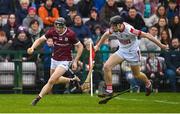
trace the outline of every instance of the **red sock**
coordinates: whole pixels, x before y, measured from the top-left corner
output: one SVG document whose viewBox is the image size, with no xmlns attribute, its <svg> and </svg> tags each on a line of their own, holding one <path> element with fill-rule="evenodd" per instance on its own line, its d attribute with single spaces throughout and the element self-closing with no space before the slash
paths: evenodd
<svg viewBox="0 0 180 114">
<path fill-rule="evenodd" d="M 112 84 L 108 84 L 107 86 L 106 84 L 106 91 L 110 93 L 114 92 L 113 91 Z"/>
</svg>

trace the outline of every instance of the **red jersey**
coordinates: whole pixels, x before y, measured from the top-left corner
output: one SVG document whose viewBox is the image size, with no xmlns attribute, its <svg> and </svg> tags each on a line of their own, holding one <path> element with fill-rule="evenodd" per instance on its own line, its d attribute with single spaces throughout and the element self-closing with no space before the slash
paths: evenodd
<svg viewBox="0 0 180 114">
<path fill-rule="evenodd" d="M 71 29 L 67 28 L 64 33 L 60 34 L 58 33 L 54 27 L 52 28 L 51 28 L 45 33 L 45 37 L 47 38 L 51 38 L 53 39 L 54 47 L 52 58 L 55 60 L 60 61 L 71 61 L 72 59 L 71 52 L 73 45 L 79 42 L 79 40 L 77 39 L 75 34 Z"/>
</svg>

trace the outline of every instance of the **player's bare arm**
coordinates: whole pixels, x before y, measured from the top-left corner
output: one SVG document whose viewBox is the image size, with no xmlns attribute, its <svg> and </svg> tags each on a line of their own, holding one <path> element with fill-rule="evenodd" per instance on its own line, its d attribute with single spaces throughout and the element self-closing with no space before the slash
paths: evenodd
<svg viewBox="0 0 180 114">
<path fill-rule="evenodd" d="M 30 48 L 28 48 L 27 52 L 28 54 L 32 54 L 34 51 L 35 48 L 36 50 L 36 46 L 37 47 L 43 42 L 47 39 L 46 38 L 44 35 L 42 36 L 36 40 Z"/>
<path fill-rule="evenodd" d="M 110 36 L 110 32 L 108 31 L 106 31 L 102 36 L 101 38 L 96 45 L 97 46 L 94 46 L 95 51 L 97 51 L 101 45 L 101 44 L 105 42 L 106 39 Z"/>
<path fill-rule="evenodd" d="M 72 69 L 75 70 L 76 70 L 77 66 L 77 62 L 78 62 L 81 55 L 83 51 L 83 46 L 81 42 L 77 42 L 79 43 L 75 44 L 75 48 L 77 51 L 77 52 L 76 56 L 72 65 Z"/>
<path fill-rule="evenodd" d="M 158 40 L 153 37 L 150 33 L 141 32 L 140 38 L 141 37 L 146 38 L 158 45 L 160 48 L 164 49 L 168 49 L 168 46 L 163 44 Z"/>
</svg>

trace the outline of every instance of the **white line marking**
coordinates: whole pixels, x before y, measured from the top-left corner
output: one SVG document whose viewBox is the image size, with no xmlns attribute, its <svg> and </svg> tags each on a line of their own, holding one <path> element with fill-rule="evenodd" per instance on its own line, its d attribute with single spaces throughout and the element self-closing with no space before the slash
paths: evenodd
<svg viewBox="0 0 180 114">
<path fill-rule="evenodd" d="M 145 100 L 139 99 L 133 99 L 121 98 L 117 97 L 116 99 L 123 100 L 136 101 L 143 101 Z"/>
<path fill-rule="evenodd" d="M 175 105 L 180 104 L 180 102 L 176 102 L 164 100 L 151 100 L 151 101 L 159 103 L 170 104 L 171 104 Z M 121 100 L 134 101 L 136 101 L 143 102 L 148 100 L 138 99 L 130 99 L 117 97 L 116 99 Z"/>
<path fill-rule="evenodd" d="M 166 101 L 160 100 L 154 100 L 154 102 L 162 103 L 169 104 L 180 104 L 179 102 Z"/>
</svg>

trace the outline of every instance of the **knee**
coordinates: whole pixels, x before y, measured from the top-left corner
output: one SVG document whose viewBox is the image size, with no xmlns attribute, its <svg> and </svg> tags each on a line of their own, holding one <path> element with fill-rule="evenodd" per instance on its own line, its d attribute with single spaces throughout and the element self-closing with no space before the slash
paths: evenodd
<svg viewBox="0 0 180 114">
<path fill-rule="evenodd" d="M 133 76 L 136 78 L 140 77 L 141 73 L 140 75 L 140 72 L 133 72 Z"/>
<path fill-rule="evenodd" d="M 111 66 L 105 63 L 103 69 L 105 71 L 109 71 L 113 68 L 109 67 Z"/>
<path fill-rule="evenodd" d="M 57 81 L 53 78 L 51 78 L 48 80 L 48 84 L 54 85 L 56 82 Z"/>
</svg>

